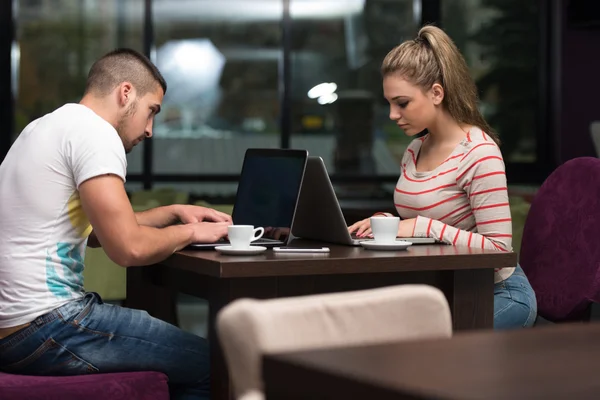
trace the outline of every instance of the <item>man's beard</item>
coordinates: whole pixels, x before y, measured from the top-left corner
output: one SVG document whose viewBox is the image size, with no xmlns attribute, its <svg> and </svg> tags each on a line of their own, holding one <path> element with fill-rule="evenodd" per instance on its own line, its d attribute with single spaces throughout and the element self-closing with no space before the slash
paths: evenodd
<svg viewBox="0 0 600 400">
<path fill-rule="evenodd" d="M 127 154 L 132 151 L 134 146 L 133 143 L 128 140 L 125 133 L 126 133 L 129 122 L 129 118 L 135 114 L 137 107 L 138 102 L 137 98 L 126 110 L 124 114 L 118 122 L 116 129 L 123 143 L 125 150 Z"/>
</svg>

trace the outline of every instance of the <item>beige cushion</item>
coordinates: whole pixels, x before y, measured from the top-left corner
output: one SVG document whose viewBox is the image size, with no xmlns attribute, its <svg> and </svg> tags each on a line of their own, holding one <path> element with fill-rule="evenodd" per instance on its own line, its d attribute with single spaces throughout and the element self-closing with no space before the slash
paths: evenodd
<svg viewBox="0 0 600 400">
<path fill-rule="evenodd" d="M 241 299 L 233 302 L 222 310 L 217 318 L 217 330 L 225 355 L 237 398 L 262 399 L 261 358 L 263 354 L 315 348 L 381 343 L 393 341 L 439 337 L 450 337 L 452 333 L 451 317 L 447 301 L 440 290 L 426 285 L 403 285 L 370 290 L 267 300 Z"/>
</svg>

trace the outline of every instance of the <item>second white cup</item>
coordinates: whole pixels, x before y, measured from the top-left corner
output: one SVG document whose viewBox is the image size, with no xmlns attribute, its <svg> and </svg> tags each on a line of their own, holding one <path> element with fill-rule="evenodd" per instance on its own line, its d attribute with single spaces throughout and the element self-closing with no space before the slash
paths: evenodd
<svg viewBox="0 0 600 400">
<path fill-rule="evenodd" d="M 251 225 L 229 225 L 228 228 L 228 238 L 231 245 L 232 249 L 246 249 L 250 247 L 250 243 L 262 237 L 264 233 L 264 228 L 261 227 L 255 228 Z"/>
<path fill-rule="evenodd" d="M 399 217 L 375 216 L 370 218 L 371 227 L 375 242 L 380 243 L 392 243 L 396 240 L 400 221 Z"/>
</svg>

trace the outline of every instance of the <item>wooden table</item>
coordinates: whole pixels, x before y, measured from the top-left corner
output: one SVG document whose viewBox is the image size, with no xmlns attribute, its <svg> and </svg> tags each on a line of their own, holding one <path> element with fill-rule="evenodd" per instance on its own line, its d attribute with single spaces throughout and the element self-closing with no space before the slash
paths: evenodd
<svg viewBox="0 0 600 400">
<path fill-rule="evenodd" d="M 365 289 L 407 283 L 426 283 L 438 287 L 445 293 L 451 307 L 454 330 L 493 328 L 493 268 L 516 266 L 516 254 L 441 245 L 413 246 L 406 251 L 377 252 L 355 247 L 328 245 L 331 249 L 330 254 L 275 254 L 270 250 L 258 256 L 224 256 L 214 251 L 181 251 L 158 265 L 139 268 L 128 268 L 127 283 L 127 306 L 146 310 L 154 316 L 176 324 L 173 291 L 179 291 L 209 300 L 209 335 L 211 350 L 211 391 L 213 399 L 229 399 L 229 380 L 225 362 L 215 332 L 215 322 L 218 312 L 231 301 L 243 297 L 270 298 Z"/>
<path fill-rule="evenodd" d="M 512 400 L 553 399 L 598 399 L 600 395 L 600 380 L 597 366 L 600 359 L 600 324 L 586 324 L 581 323 L 551 326 L 502 333 L 491 331 L 457 334 L 455 338 L 360 347 L 301 352 L 267 356 L 264 360 L 263 369 L 268 400 L 321 399 L 409 399 L 480 400 L 508 399 Z"/>
</svg>

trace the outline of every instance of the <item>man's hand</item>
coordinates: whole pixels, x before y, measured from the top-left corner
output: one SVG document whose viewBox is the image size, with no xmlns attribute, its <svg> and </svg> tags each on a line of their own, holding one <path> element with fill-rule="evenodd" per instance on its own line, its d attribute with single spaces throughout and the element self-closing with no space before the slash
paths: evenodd
<svg viewBox="0 0 600 400">
<path fill-rule="evenodd" d="M 224 222 L 231 226 L 232 222 L 231 216 L 227 214 L 210 208 L 192 205 L 175 205 L 173 211 L 175 215 L 182 223 L 189 224 L 198 223 L 207 221 L 216 222 Z"/>
<path fill-rule="evenodd" d="M 227 235 L 228 229 L 227 229 L 231 222 L 200 222 L 198 223 L 191 223 L 187 225 L 193 229 L 192 243 L 212 243 L 216 242 Z"/>
</svg>

